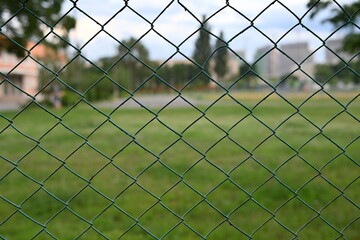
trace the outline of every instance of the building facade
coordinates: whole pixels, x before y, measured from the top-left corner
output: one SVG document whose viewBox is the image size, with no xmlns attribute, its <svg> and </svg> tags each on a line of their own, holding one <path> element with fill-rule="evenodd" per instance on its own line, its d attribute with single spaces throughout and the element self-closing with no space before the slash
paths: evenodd
<svg viewBox="0 0 360 240">
<path fill-rule="evenodd" d="M 335 64 L 341 61 L 341 59 L 345 61 L 349 61 L 351 59 L 351 55 L 348 53 L 343 51 L 343 39 L 334 39 L 326 41 L 326 46 L 327 48 L 325 54 L 325 62 L 331 64 Z"/>
<path fill-rule="evenodd" d="M 280 79 L 285 77 L 289 74 L 300 67 L 306 66 L 306 70 L 312 72 L 311 67 L 314 63 L 308 43 L 304 42 L 300 42 L 298 43 L 293 43 L 280 45 L 278 49 L 268 46 L 258 49 L 255 56 L 255 67 L 257 71 L 263 78 L 268 80 L 275 79 Z M 306 78 L 301 71 L 296 71 L 294 74 L 298 77 Z"/>
<path fill-rule="evenodd" d="M 36 60 L 40 61 L 46 58 L 54 61 L 66 62 L 66 57 L 65 53 L 58 53 L 54 50 L 42 45 L 36 45 L 33 43 L 28 43 L 27 49 L 31 49 L 30 53 L 31 57 L 26 55 L 23 57 L 18 57 L 14 54 L 3 51 L 5 50 L 0 51 L 0 101 L 3 103 L 9 102 L 16 103 L 23 103 L 31 99 L 26 95 L 28 94 L 34 96 L 39 91 L 39 72 L 41 65 Z"/>
</svg>

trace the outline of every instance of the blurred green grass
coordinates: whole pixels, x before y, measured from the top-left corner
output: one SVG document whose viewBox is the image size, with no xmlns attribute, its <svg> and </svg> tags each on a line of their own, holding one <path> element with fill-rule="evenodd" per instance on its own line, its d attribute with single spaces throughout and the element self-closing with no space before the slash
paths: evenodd
<svg viewBox="0 0 360 240">
<path fill-rule="evenodd" d="M 301 106 L 302 98 L 289 99 L 292 105 L 279 98 L 265 100 L 250 112 L 257 100 L 240 100 L 247 109 L 224 98 L 206 111 L 206 117 L 199 111 L 192 108 L 166 109 L 157 113 L 157 117 L 144 109 L 119 109 L 108 118 L 109 109 L 104 109 L 102 114 L 84 104 L 78 106 L 63 117 L 61 122 L 35 105 L 30 107 L 14 118 L 12 126 L 2 117 L 0 121 L 0 129 L 6 129 L 0 133 L 0 235 L 8 239 L 30 239 L 39 233 L 35 239 L 50 239 L 49 234 L 59 239 L 101 239 L 99 232 L 111 239 L 151 239 L 155 238 L 174 239 L 201 239 L 200 235 L 210 239 L 267 239 L 293 239 L 296 235 L 300 239 L 334 239 L 343 236 L 347 239 L 359 239 L 359 188 L 359 133 L 360 101 L 356 99 L 346 106 L 347 112 L 331 98 L 314 98 L 302 105 L 299 112 L 292 106 Z M 66 109 L 50 110 L 59 117 Z M 341 97 L 341 103 L 346 105 L 352 98 Z M 2 115 L 11 119 L 17 113 L 7 112 Z M 198 106 L 203 111 L 207 106 Z"/>
</svg>

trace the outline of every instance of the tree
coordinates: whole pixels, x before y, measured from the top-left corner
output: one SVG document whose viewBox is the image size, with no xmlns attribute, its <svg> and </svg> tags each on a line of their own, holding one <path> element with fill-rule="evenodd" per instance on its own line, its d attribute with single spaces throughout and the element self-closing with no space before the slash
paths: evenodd
<svg viewBox="0 0 360 240">
<path fill-rule="evenodd" d="M 347 4 L 343 4 L 341 8 L 335 4 L 331 9 L 331 17 L 325 19 L 322 21 L 330 23 L 336 27 L 342 27 L 348 29 L 349 31 L 344 40 L 344 50 L 350 53 L 357 53 L 360 49 L 360 34 L 353 31 L 358 28 L 356 24 L 360 17 L 359 11 L 360 7 L 360 1 L 356 1 Z M 333 2 L 329 1 L 309 0 L 307 7 L 312 8 L 312 11 L 310 17 L 313 18 L 320 12 L 324 10 L 329 8 Z"/>
<path fill-rule="evenodd" d="M 18 56 L 23 56 L 24 52 L 22 48 L 17 47 L 7 39 L 9 38 L 21 45 L 25 47 L 27 42 L 35 38 L 41 39 L 44 35 L 50 31 L 50 28 L 54 28 L 57 33 L 60 34 L 63 39 L 67 39 L 69 31 L 75 27 L 76 22 L 74 18 L 70 16 L 63 17 L 61 11 L 63 0 L 33 0 L 29 1 L 21 0 L 17 1 L 11 0 L 0 0 L 0 23 L 1 29 L 0 34 L 0 50 L 5 50 L 15 54 Z M 44 39 L 42 43 L 46 43 L 54 47 L 62 47 L 66 46 L 66 42 L 60 40 L 56 43 L 52 42 L 48 39 Z M 46 23 L 45 25 L 42 21 Z"/>
<path fill-rule="evenodd" d="M 215 49 L 216 47 L 215 60 L 215 66 L 214 68 L 215 72 L 219 78 L 220 79 L 222 79 L 226 74 L 228 70 L 228 51 L 225 44 L 223 40 L 223 33 L 221 30 L 220 35 L 216 42 Z"/>
<path fill-rule="evenodd" d="M 253 72 L 256 72 L 256 68 L 243 63 L 239 65 L 239 73 L 241 78 L 239 82 L 240 84 L 240 86 L 244 86 L 246 88 L 251 88 L 257 78 L 256 74 Z"/>
<path fill-rule="evenodd" d="M 145 79 L 148 74 L 148 69 L 143 63 L 147 64 L 151 64 L 149 56 L 149 52 L 145 45 L 135 39 L 136 38 L 131 37 L 129 39 L 121 41 L 123 45 L 119 46 L 118 50 L 118 54 L 120 58 L 122 58 L 121 62 L 123 63 L 125 67 L 128 71 L 129 80 L 131 81 L 130 84 L 132 89 L 135 89 L 140 82 Z"/>
<path fill-rule="evenodd" d="M 193 58 L 198 64 L 203 66 L 204 71 L 208 73 L 210 67 L 208 63 L 206 62 L 210 56 L 212 52 L 210 41 L 210 36 L 209 31 L 210 33 L 210 28 L 207 23 L 205 15 L 204 14 L 203 18 L 200 31 L 199 30 L 199 35 L 195 43 L 195 49 L 193 54 Z M 200 82 L 204 82 L 207 83 L 209 79 L 203 76 L 204 77 L 201 77 L 202 81 Z"/>
</svg>

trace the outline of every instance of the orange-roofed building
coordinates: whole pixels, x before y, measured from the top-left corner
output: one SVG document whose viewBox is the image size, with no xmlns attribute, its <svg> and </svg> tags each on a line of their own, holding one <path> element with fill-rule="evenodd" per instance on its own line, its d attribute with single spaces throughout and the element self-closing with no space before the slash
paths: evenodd
<svg viewBox="0 0 360 240">
<path fill-rule="evenodd" d="M 46 59 L 57 62 L 64 63 L 67 61 L 66 54 L 63 52 L 58 52 L 53 49 L 41 44 L 36 45 L 35 43 L 29 42 L 26 47 L 30 52 L 30 57 L 26 53 L 24 57 L 18 57 L 14 54 L 0 49 L 0 102 L 23 103 L 31 99 L 25 93 L 33 96 L 39 92 L 39 71 L 42 66 L 33 59 L 41 61 L 41 59 Z"/>
</svg>

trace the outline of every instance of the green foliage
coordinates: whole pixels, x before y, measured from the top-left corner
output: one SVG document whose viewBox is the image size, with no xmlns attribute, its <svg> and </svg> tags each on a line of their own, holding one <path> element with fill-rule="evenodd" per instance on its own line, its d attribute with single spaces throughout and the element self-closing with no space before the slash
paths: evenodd
<svg viewBox="0 0 360 240">
<path fill-rule="evenodd" d="M 75 104 L 79 99 L 79 95 L 76 94 L 70 91 L 66 91 L 64 95 L 62 97 L 61 102 L 62 106 L 71 106 Z"/>
<path fill-rule="evenodd" d="M 143 64 L 151 64 L 149 56 L 149 52 L 145 45 L 144 45 L 139 41 L 132 37 L 122 41 L 122 45 L 120 45 L 118 49 L 118 54 L 117 58 L 122 58 L 121 63 L 128 72 L 128 78 L 130 81 L 126 85 L 130 85 L 130 89 L 135 89 L 141 82 L 145 80 L 145 78 L 149 76 L 149 69 Z"/>
<path fill-rule="evenodd" d="M 178 88 L 180 89 L 198 73 L 196 71 L 197 67 L 191 64 L 179 63 L 177 63 L 171 66 L 166 66 L 161 67 L 157 73 L 157 75 L 174 87 Z"/>
<path fill-rule="evenodd" d="M 347 83 L 352 82 L 356 84 L 358 84 L 360 80 L 359 81 L 360 66 L 359 61 L 355 61 L 345 65 L 344 63 L 330 64 L 319 64 L 315 66 L 315 80 L 323 84 L 327 82 L 330 84 L 335 84 L 339 82 L 342 82 Z"/>
<path fill-rule="evenodd" d="M 220 35 L 216 42 L 215 46 L 216 50 L 215 57 L 215 66 L 214 68 L 215 72 L 220 79 L 222 79 L 226 74 L 228 70 L 228 51 L 226 47 L 226 44 L 223 39 L 224 38 L 223 33 L 221 30 Z"/>
<path fill-rule="evenodd" d="M 205 16 L 203 16 L 203 18 L 201 26 L 198 37 L 195 43 L 195 49 L 193 55 L 193 59 L 200 65 L 201 65 L 206 73 L 209 73 L 210 67 L 209 62 L 207 62 L 212 52 L 212 50 L 210 42 L 210 27 L 207 22 Z M 209 79 L 205 76 L 200 76 L 200 81 L 205 84 L 209 82 Z"/>
<path fill-rule="evenodd" d="M 360 34 L 353 32 L 358 29 L 357 25 L 360 18 L 360 14 L 358 14 L 360 7 L 360 1 L 354 1 L 350 3 L 346 4 L 341 4 L 342 9 L 336 4 L 332 4 L 332 1 L 326 1 L 310 0 L 307 5 L 309 8 L 313 8 L 310 17 L 313 18 L 317 15 L 322 11 L 329 8 L 331 5 L 331 16 L 322 21 L 330 23 L 335 27 L 339 27 L 348 28 L 349 32 L 344 40 L 344 50 L 350 53 L 357 53 L 360 49 Z"/>
<path fill-rule="evenodd" d="M 62 31 L 56 31 L 64 33 L 60 36 L 64 39 L 67 39 L 69 31 L 75 27 L 76 21 L 73 17 L 67 16 L 63 17 L 61 13 L 61 8 L 64 0 L 42 0 L 20 1 L 16 1 L 0 0 L 0 25 L 6 24 L 2 26 L 1 33 L 21 45 L 25 47 L 27 42 L 34 38 L 41 39 L 48 31 L 49 33 L 51 27 Z M 0 50 L 4 49 L 5 50 L 13 53 L 19 56 L 23 56 L 24 52 L 22 48 L 17 47 L 5 38 L 0 38 Z M 65 47 L 66 43 L 63 41 L 51 42 L 46 39 L 41 42 L 46 43 L 54 47 Z M 11 21 L 7 21 L 12 17 Z"/>
<path fill-rule="evenodd" d="M 256 72 L 256 69 L 250 65 L 244 64 L 240 64 L 239 69 L 239 76 L 241 79 L 239 82 L 239 84 L 245 88 L 249 88 L 253 86 L 254 85 L 257 78 L 256 74 L 253 72 Z"/>
</svg>

